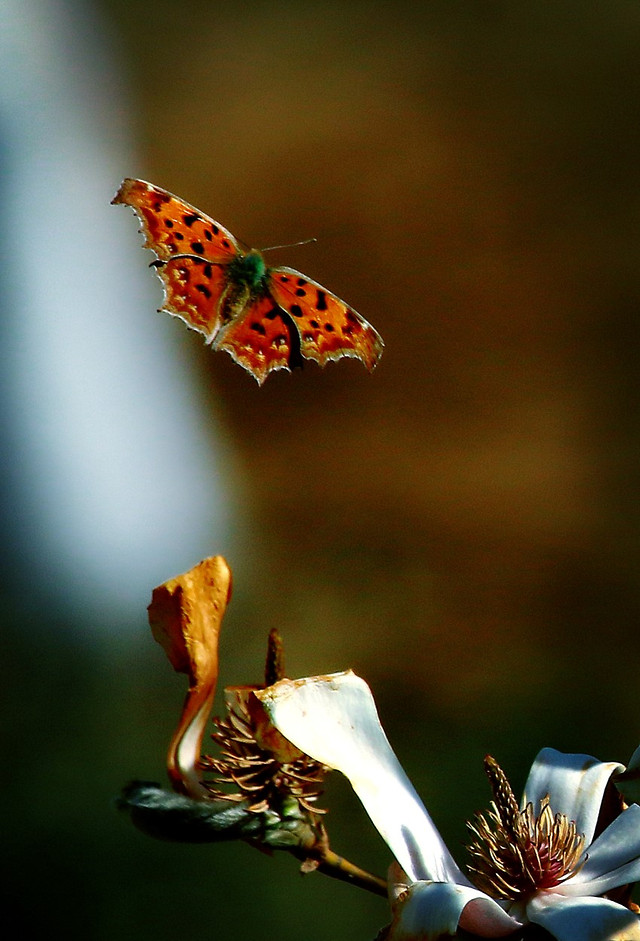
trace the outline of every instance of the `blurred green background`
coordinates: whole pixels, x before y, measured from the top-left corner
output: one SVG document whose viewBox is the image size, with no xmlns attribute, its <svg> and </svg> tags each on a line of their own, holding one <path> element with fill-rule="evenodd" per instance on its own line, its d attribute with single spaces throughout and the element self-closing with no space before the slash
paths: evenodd
<svg viewBox="0 0 640 941">
<path fill-rule="evenodd" d="M 150 636 L 145 613 L 153 586 L 220 551 L 234 570 L 235 592 L 222 635 L 223 683 L 259 681 L 268 630 L 276 624 L 284 637 L 290 676 L 353 668 L 370 682 L 392 744 L 460 862 L 465 820 L 489 801 L 481 760 L 488 751 L 500 761 L 519 794 L 532 758 L 543 745 L 626 762 L 639 741 L 637 697 L 640 566 L 638 365 L 640 350 L 640 8 L 636 2 L 307 2 L 116 0 L 86 3 L 5 0 L 0 15 L 16 65 L 1 81 L 0 166 L 5 206 L 3 435 L 3 554 L 5 887 L 25 930 L 82 939 L 176 938 L 372 939 L 389 917 L 384 901 L 314 875 L 301 878 L 290 858 L 269 859 L 244 846 L 174 846 L 147 839 L 114 811 L 113 798 L 131 777 L 164 781 L 163 755 L 186 689 Z M 373 376 L 352 360 L 270 377 L 262 389 L 225 354 L 213 354 L 177 321 L 154 313 L 162 298 L 131 214 L 108 204 L 123 176 L 143 177 L 184 197 L 256 247 L 317 237 L 317 244 L 275 252 L 269 259 L 299 268 L 354 304 L 383 334 L 387 350 Z M 331 780 L 326 799 L 333 849 L 383 875 L 391 857 L 342 781 Z M 132 471 L 141 495 L 129 500 L 126 473 L 111 511 L 85 455 L 112 442 L 113 450 L 97 462 L 109 482 L 137 447 L 167 479 L 158 494 Z M 65 437 L 96 376 L 76 365 L 110 350 L 114 365 L 99 385 L 113 411 L 108 427 L 93 406 L 72 446 Z M 58 108 L 72 86 L 74 118 L 47 119 L 61 143 L 56 151 L 38 137 L 60 69 Z M 31 205 L 35 185 L 19 178 L 28 163 L 47 195 Z M 126 445 L 117 437 L 142 402 L 143 409 Z M 135 516 L 147 494 L 151 500 L 147 528 Z M 64 330 L 56 344 L 45 331 Z"/>
</svg>

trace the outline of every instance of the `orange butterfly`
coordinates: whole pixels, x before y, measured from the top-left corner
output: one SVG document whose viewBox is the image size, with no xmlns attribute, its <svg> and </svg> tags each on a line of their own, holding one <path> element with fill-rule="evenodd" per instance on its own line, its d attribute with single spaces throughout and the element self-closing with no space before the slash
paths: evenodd
<svg viewBox="0 0 640 941">
<path fill-rule="evenodd" d="M 302 358 L 316 360 L 320 365 L 345 356 L 359 358 L 370 371 L 375 367 L 382 353 L 384 344 L 379 334 L 364 318 L 343 301 L 316 282 L 288 267 L 268 267 L 258 250 L 243 251 L 230 232 L 197 209 L 161 188 L 140 180 L 125 179 L 112 203 L 129 205 L 141 220 L 146 247 L 154 251 L 158 259 L 153 263 L 164 285 L 165 295 L 163 309 L 185 321 L 187 326 L 203 334 L 214 349 L 224 349 L 262 384 L 271 371 L 302 366 Z"/>
</svg>

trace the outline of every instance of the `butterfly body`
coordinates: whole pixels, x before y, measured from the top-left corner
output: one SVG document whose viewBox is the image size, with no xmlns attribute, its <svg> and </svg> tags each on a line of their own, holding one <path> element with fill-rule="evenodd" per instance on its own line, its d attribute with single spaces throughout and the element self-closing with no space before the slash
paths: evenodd
<svg viewBox="0 0 640 941">
<path fill-rule="evenodd" d="M 218 223 L 170 193 L 144 181 L 125 179 L 113 201 L 133 207 L 142 224 L 146 247 L 154 251 L 158 259 L 153 264 L 164 285 L 165 295 L 163 309 L 180 318 L 191 328 L 203 334 L 214 349 L 224 349 L 261 384 L 271 371 L 299 366 L 303 358 L 315 360 L 321 365 L 344 356 L 357 357 L 372 371 L 384 349 L 381 337 L 365 319 L 337 296 L 294 269 L 268 266 L 258 250 L 243 251 L 232 234 Z"/>
</svg>

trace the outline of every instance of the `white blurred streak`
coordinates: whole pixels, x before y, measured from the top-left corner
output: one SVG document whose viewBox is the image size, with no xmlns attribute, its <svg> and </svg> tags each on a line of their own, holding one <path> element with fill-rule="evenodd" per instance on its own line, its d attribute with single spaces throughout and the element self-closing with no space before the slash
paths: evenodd
<svg viewBox="0 0 640 941">
<path fill-rule="evenodd" d="M 89 629 L 93 621 L 109 623 L 143 612 L 153 586 L 215 552 L 225 551 L 230 530 L 229 455 L 221 455 L 216 418 L 199 398 L 186 365 L 168 345 L 179 325 L 166 317 L 166 329 L 155 312 L 162 295 L 159 283 L 147 266 L 153 255 L 144 251 L 133 213 L 109 203 L 123 175 L 138 175 L 126 129 L 127 98 L 110 57 L 103 25 L 91 3 L 56 0 L 0 0 L 0 167 L 2 278 L 4 452 L 10 497 L 7 537 L 18 559 L 17 573 L 38 593 L 53 595 L 63 614 L 81 616 Z"/>
</svg>

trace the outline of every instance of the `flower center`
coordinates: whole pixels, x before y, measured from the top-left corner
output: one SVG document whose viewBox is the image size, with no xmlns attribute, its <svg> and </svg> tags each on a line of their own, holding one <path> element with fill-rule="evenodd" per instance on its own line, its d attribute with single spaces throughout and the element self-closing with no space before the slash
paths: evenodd
<svg viewBox="0 0 640 941">
<path fill-rule="evenodd" d="M 585 843 L 584 836 L 577 832 L 575 823 L 562 814 L 554 814 L 549 805 L 549 796 L 540 801 L 540 813 L 536 817 L 532 803 L 520 810 L 504 773 L 495 760 L 487 755 L 485 767 L 494 795 L 490 810 L 486 815 L 478 814 L 467 826 L 475 838 L 468 848 L 473 862 L 467 867 L 478 888 L 494 898 L 514 900 L 531 895 L 538 890 L 550 889 L 562 883 L 578 870 Z"/>
<path fill-rule="evenodd" d="M 323 780 L 328 769 L 304 754 L 286 761 L 263 745 L 249 707 L 248 691 L 270 686 L 284 677 L 284 657 L 280 635 L 276 629 L 272 629 L 269 636 L 265 672 L 265 686 L 239 687 L 229 691 L 226 717 L 212 719 L 216 729 L 211 736 L 220 749 L 219 758 L 201 754 L 200 765 L 203 770 L 217 773 L 215 779 L 203 781 L 213 800 L 247 801 L 251 812 L 261 813 L 272 810 L 280 814 L 289 797 L 295 799 L 303 810 L 318 816 L 327 812 L 312 805 L 322 793 Z M 236 788 L 229 793 L 228 787 Z"/>
</svg>

